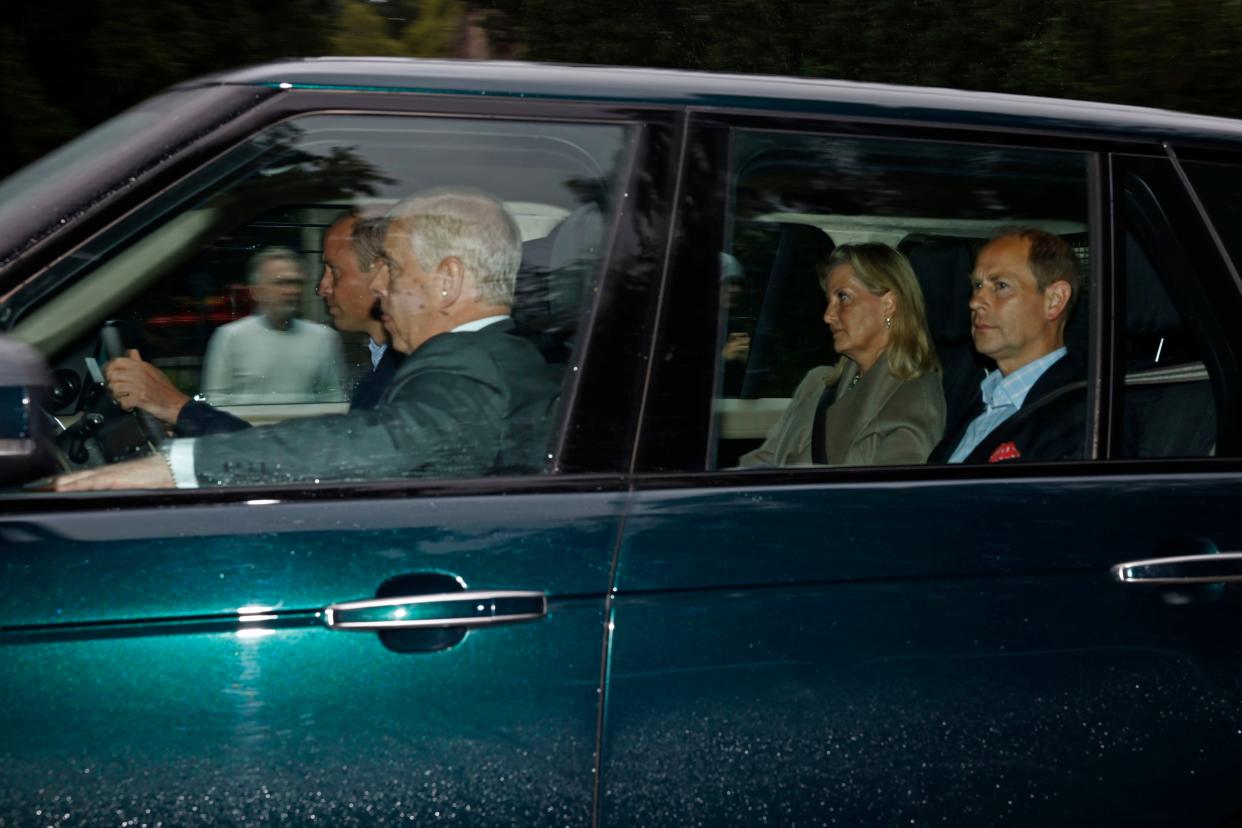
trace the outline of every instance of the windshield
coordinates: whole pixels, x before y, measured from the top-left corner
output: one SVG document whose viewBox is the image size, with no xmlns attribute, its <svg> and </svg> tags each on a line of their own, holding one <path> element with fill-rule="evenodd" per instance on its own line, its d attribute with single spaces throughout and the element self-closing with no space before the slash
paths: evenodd
<svg viewBox="0 0 1242 828">
<path fill-rule="evenodd" d="M 260 93 L 257 89 L 223 86 L 171 91 L 143 103 L 107 121 L 0 182 L 0 266 L 9 264 L 17 255 L 47 234 L 51 229 L 69 223 L 87 207 L 110 194 L 115 193 L 192 138 L 217 124 L 219 114 L 231 111 L 235 103 Z"/>
</svg>

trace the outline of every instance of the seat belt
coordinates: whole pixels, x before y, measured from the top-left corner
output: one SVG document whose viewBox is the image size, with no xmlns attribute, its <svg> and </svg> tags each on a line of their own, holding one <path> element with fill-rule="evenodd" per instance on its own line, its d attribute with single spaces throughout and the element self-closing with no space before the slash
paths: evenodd
<svg viewBox="0 0 1242 828">
<path fill-rule="evenodd" d="M 827 409 L 836 399 L 840 384 L 839 382 L 831 386 L 825 387 L 818 401 L 812 423 L 812 463 L 816 465 L 827 465 L 826 446 L 826 427 L 824 421 L 824 416 Z"/>
</svg>

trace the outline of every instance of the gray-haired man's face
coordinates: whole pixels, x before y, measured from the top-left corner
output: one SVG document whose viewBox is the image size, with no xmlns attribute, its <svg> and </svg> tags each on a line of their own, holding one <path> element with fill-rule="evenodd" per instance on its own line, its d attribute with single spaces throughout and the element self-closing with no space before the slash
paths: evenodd
<svg viewBox="0 0 1242 828">
<path fill-rule="evenodd" d="M 383 248 L 372 267 L 373 278 L 370 289 L 379 297 L 382 311 L 382 321 L 394 348 L 403 353 L 409 354 L 432 336 L 440 332 L 437 316 L 442 316 L 435 273 L 424 270 L 414 255 L 410 243 L 411 226 L 409 221 L 398 219 L 389 224 Z"/>
</svg>

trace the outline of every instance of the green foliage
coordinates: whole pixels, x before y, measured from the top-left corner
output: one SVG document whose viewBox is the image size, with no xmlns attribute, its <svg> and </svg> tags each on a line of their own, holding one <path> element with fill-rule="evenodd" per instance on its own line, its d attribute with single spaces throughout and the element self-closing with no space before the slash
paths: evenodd
<svg viewBox="0 0 1242 828">
<path fill-rule="evenodd" d="M 604 0 L 494 0 L 488 22 L 495 42 L 516 46 L 521 57 L 541 61 L 616 64 L 795 75 L 1071 97 L 1242 116 L 1239 82 L 1242 66 L 1242 0 L 1155 0 L 1142 4 L 1126 0 L 868 0 L 633 0 L 622 7 Z"/>
<path fill-rule="evenodd" d="M 407 25 L 402 35 L 402 42 L 406 55 L 428 57 L 447 57 L 454 54 L 465 15 L 462 3 L 457 0 L 422 0 L 417 18 Z"/>
<path fill-rule="evenodd" d="M 392 36 L 388 22 L 376 9 L 376 5 L 365 0 L 344 0 L 339 20 L 340 26 L 332 38 L 332 53 L 340 55 L 398 56 L 402 53 L 400 41 Z"/>
<path fill-rule="evenodd" d="M 0 110 L 5 115 L 0 125 L 0 175 L 6 174 L 117 112 L 173 84 L 215 71 L 288 57 L 327 53 L 338 0 L 286 0 L 260 4 L 247 0 L 163 0 L 155 4 L 140 0 L 62 0 L 56 3 L 23 3 L 12 6 L 0 26 L 0 49 L 4 72 L 0 82 Z"/>
<path fill-rule="evenodd" d="M 409 2 L 397 3 L 376 3 L 369 0 L 344 0 L 332 42 L 334 54 L 345 55 L 444 57 L 454 54 L 465 16 L 464 6 L 458 0 L 424 0 L 416 5 Z"/>
<path fill-rule="evenodd" d="M 355 0 L 65 0 L 55 3 L 21 3 L 12 7 L 0 25 L 0 176 L 124 108 L 186 78 L 252 63 L 317 54 L 447 56 L 459 51 L 467 15 L 483 16 L 497 50 L 534 60 L 783 74 L 1061 96 L 1242 116 L 1242 0 L 1092 0 L 755 0 Z"/>
</svg>

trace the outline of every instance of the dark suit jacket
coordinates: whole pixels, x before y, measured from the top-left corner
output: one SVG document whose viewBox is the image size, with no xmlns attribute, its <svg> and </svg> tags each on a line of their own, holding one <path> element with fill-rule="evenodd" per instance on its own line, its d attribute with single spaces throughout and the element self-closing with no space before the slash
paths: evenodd
<svg viewBox="0 0 1242 828">
<path fill-rule="evenodd" d="M 246 421 L 201 401 L 191 400 L 182 409 L 173 428 L 177 437 L 194 437 L 238 431 L 253 427 Z M 379 362 L 358 384 L 350 401 L 350 409 L 373 409 L 378 403 L 383 391 L 387 387 L 405 356 L 390 347 L 384 351 Z"/>
<path fill-rule="evenodd" d="M 512 321 L 504 320 L 475 332 L 447 333 L 431 338 L 405 359 L 375 409 L 287 422 L 268 427 L 200 438 L 194 445 L 195 471 L 200 485 L 240 485 L 267 483 L 488 475 L 506 473 L 535 473 L 544 469 L 560 384 L 560 371 L 547 364 L 532 344 L 514 333 Z"/>
<path fill-rule="evenodd" d="M 1032 387 L 1019 411 L 988 434 L 962 462 L 979 463 L 1010 461 L 1048 461 L 1083 458 L 1085 453 L 1086 398 L 1085 385 L 1080 382 L 1085 375 L 1080 361 L 1071 352 L 1050 366 Z M 971 422 L 984 411 L 980 391 L 976 387 L 974 400 L 957 424 L 946 432 L 947 436 L 932 452 L 929 463 L 947 463 Z M 1013 443 L 993 461 L 993 454 L 1008 443 Z"/>
</svg>

